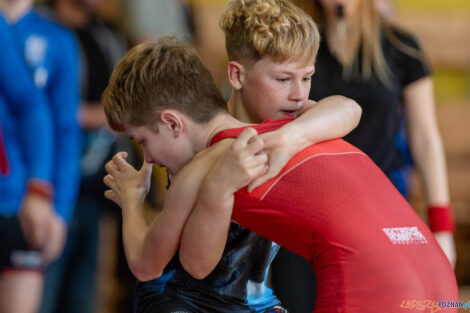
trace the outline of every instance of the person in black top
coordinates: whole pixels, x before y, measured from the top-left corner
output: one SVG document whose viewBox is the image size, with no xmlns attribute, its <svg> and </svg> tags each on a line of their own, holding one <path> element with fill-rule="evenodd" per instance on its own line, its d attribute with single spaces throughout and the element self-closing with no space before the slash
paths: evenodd
<svg viewBox="0 0 470 313">
<path fill-rule="evenodd" d="M 429 225 L 452 265 L 455 265 L 456 255 L 453 239 L 454 223 L 449 204 L 449 195 L 444 152 L 435 116 L 433 92 L 433 82 L 429 65 L 419 43 L 415 37 L 379 15 L 374 5 L 374 0 L 317 0 L 305 2 L 305 7 L 313 4 L 313 17 L 320 27 L 322 38 L 316 63 L 316 70 L 311 82 L 310 99 L 315 100 L 337 94 L 354 99 L 362 108 L 362 117 L 359 126 L 344 139 L 366 152 L 385 173 L 402 193 L 406 193 L 406 155 L 403 151 L 403 140 L 401 140 L 401 121 L 405 121 L 412 159 L 421 179 L 428 207 L 428 217 Z M 282 249 L 273 264 L 273 282 L 274 290 L 287 308 L 296 313 L 311 312 L 311 304 L 299 301 L 298 292 L 307 293 L 313 290 L 314 283 L 305 278 L 310 275 L 310 269 L 294 256 Z"/>
</svg>

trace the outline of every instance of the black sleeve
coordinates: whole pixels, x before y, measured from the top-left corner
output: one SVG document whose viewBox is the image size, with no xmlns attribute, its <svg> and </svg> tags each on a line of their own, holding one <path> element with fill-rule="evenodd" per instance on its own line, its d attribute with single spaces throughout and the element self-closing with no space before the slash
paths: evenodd
<svg viewBox="0 0 470 313">
<path fill-rule="evenodd" d="M 403 71 L 403 75 L 401 78 L 401 85 L 404 87 L 424 77 L 431 75 L 431 69 L 427 58 L 417 38 L 410 34 L 402 31 L 394 31 L 394 33 L 399 42 L 399 47 L 397 47 L 400 51 L 401 56 L 400 59 L 401 67 Z"/>
</svg>

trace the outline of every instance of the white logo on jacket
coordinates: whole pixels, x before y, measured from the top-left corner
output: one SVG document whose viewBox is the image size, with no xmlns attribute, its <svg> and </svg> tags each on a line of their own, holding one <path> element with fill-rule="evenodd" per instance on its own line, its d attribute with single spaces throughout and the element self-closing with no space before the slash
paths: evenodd
<svg viewBox="0 0 470 313">
<path fill-rule="evenodd" d="M 49 74 L 48 70 L 43 64 L 45 60 L 48 47 L 48 41 L 43 37 L 35 35 L 30 35 L 27 39 L 25 43 L 25 57 L 28 63 L 34 71 L 33 75 L 35 84 L 39 88 L 43 88 L 46 86 Z"/>
</svg>

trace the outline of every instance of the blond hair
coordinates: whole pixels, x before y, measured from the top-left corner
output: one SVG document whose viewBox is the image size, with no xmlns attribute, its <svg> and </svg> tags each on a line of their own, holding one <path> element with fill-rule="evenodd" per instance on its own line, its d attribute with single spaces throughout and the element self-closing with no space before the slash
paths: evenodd
<svg viewBox="0 0 470 313">
<path fill-rule="evenodd" d="M 200 60 L 194 48 L 190 45 L 179 41 L 175 37 L 165 36 L 153 43 L 148 42 L 139 45 L 130 50 L 119 62 L 114 70 L 108 85 L 102 96 L 105 113 L 109 124 L 115 131 L 124 131 L 127 126 L 146 126 L 150 129 L 156 131 L 157 122 L 162 111 L 169 108 L 179 110 L 197 122 L 202 123 L 209 121 L 219 112 L 226 111 L 226 103 L 215 84 L 210 74 Z"/>
<path fill-rule="evenodd" d="M 310 16 L 290 2 L 283 0 L 232 0 L 227 5 L 220 19 L 219 25 L 225 33 L 226 43 L 226 49 L 230 60 L 242 60 L 250 62 L 255 62 L 265 56 L 271 57 L 274 61 L 286 61 L 292 59 L 302 60 L 307 64 L 314 63 L 318 49 L 320 37 L 318 29 Z"/>
</svg>

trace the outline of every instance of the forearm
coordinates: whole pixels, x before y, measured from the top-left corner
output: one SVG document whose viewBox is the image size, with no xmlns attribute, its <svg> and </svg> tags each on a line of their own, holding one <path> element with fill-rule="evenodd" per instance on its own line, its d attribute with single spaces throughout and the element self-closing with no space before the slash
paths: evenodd
<svg viewBox="0 0 470 313">
<path fill-rule="evenodd" d="M 210 183 L 205 183 L 194 210 L 187 222 L 184 229 L 181 241 L 180 254 L 181 263 L 187 272 L 197 279 L 202 279 L 212 272 L 221 258 L 225 247 L 231 220 L 232 209 L 233 205 L 233 193 L 229 193 L 225 190 L 220 190 L 220 184 Z"/>
<path fill-rule="evenodd" d="M 178 248 L 183 228 L 188 215 L 174 207 L 169 210 L 168 206 L 164 207 L 161 213 L 148 225 L 145 219 L 143 206 L 143 202 L 140 203 L 134 202 L 134 204 L 124 206 L 123 211 L 123 238 L 126 256 L 131 271 L 138 280 L 142 281 L 146 281 L 160 276 L 166 266 L 174 255 Z"/>
<path fill-rule="evenodd" d="M 207 174 L 208 169 L 214 163 L 214 157 L 218 154 L 217 150 L 211 150 L 217 152 L 214 154 L 208 153 L 201 157 L 197 157 L 184 168 L 180 172 L 172 181 L 172 184 L 166 195 L 164 206 L 162 211 L 158 218 L 154 219 L 148 228 L 140 249 L 138 258 L 134 260 L 137 264 L 139 279 L 146 280 L 159 275 L 178 249 L 182 235 L 184 227 L 197 201 L 200 188 Z M 191 265 L 199 262 L 199 260 L 189 260 Z M 195 231 L 197 234 L 197 227 Z"/>
<path fill-rule="evenodd" d="M 80 124 L 83 129 L 90 130 L 95 130 L 107 126 L 107 122 L 103 107 L 100 103 L 96 102 L 96 103 L 83 102 L 80 107 L 79 116 Z"/>
<path fill-rule="evenodd" d="M 180 243 L 181 235 L 183 231 L 184 224 L 188 216 L 184 215 L 179 216 L 175 216 L 176 212 L 172 212 L 164 209 L 156 219 L 150 225 L 145 236 L 140 254 L 139 262 L 142 276 L 140 280 L 148 280 L 154 278 L 159 277 L 178 249 Z"/>
<path fill-rule="evenodd" d="M 280 129 L 289 134 L 288 137 L 300 146 L 307 146 L 311 144 L 342 137 L 346 135 L 350 132 L 358 125 L 362 112 L 361 108 L 354 100 L 340 96 L 330 96 L 312 105 L 306 110 L 294 121 L 284 126 Z"/>
<path fill-rule="evenodd" d="M 416 166 L 421 179 L 428 207 L 428 223 L 435 236 L 436 239 L 448 258 L 452 266 L 455 267 L 456 257 L 456 251 L 453 239 L 454 221 L 453 213 L 451 210 L 447 179 L 447 175 L 445 157 L 440 137 L 438 134 L 433 138 L 428 138 L 412 145 L 412 151 Z"/>
<path fill-rule="evenodd" d="M 423 187 L 426 200 L 428 206 L 444 205 L 448 205 L 450 200 L 449 195 L 447 174 L 445 156 L 441 139 L 439 134 L 426 134 L 428 135 L 418 136 L 414 139 L 411 135 L 411 150 Z"/>
<path fill-rule="evenodd" d="M 124 249 L 129 268 L 134 275 L 139 280 L 143 280 L 143 268 L 141 255 L 145 237 L 148 227 L 143 214 L 143 203 L 136 203 L 135 204 L 124 206 L 123 205 L 122 212 L 123 223 L 122 221 L 123 241 Z"/>
</svg>

